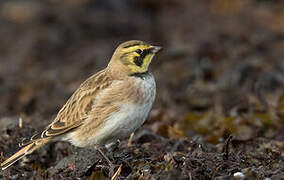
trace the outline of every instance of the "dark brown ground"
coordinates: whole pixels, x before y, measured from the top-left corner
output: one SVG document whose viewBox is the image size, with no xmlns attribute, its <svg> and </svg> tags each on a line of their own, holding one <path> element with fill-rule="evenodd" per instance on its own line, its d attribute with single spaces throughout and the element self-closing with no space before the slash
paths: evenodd
<svg viewBox="0 0 284 180">
<path fill-rule="evenodd" d="M 163 0 L 135 0 L 131 1 L 101 0 L 38 1 L 28 0 L 1 0 L 0 5 L 0 150 L 6 158 L 19 149 L 18 144 L 44 128 L 49 123 L 71 94 L 87 77 L 106 66 L 115 47 L 121 42 L 132 39 L 138 39 L 164 46 L 164 51 L 154 59 L 151 68 L 157 80 L 157 99 L 146 123 L 135 135 L 130 146 L 125 140 L 107 156 L 117 165 L 122 165 L 122 169 L 117 179 L 234 179 L 235 172 L 241 172 L 249 179 L 284 179 L 284 19 L 284 0 L 241 0 L 237 1 L 217 0 Z M 0 179 L 101 179 L 108 178 L 109 166 L 94 149 L 78 149 L 67 143 L 58 142 L 47 145 L 5 171 L 0 171 Z M 18 123 L 20 117 L 23 121 L 23 127 L 19 128 Z M 234 136 L 231 141 L 227 140 L 230 135 Z"/>
</svg>

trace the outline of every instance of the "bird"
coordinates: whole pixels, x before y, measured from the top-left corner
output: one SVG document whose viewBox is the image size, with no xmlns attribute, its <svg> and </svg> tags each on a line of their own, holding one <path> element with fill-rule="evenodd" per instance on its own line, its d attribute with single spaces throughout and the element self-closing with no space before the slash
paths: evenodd
<svg viewBox="0 0 284 180">
<path fill-rule="evenodd" d="M 131 40 L 120 44 L 114 52 L 107 66 L 102 70 L 93 75 L 83 82 L 67 101 L 65 105 L 61 108 L 53 121 L 42 131 L 31 138 L 30 141 L 23 145 L 22 148 L 6 160 L 1 163 L 1 169 L 4 170 L 25 156 L 32 153 L 47 143 L 58 141 L 66 141 L 77 147 L 87 147 L 91 146 L 95 147 L 106 160 L 111 163 L 99 148 L 104 146 L 108 146 L 126 138 L 143 124 L 147 117 L 152 107 L 156 94 L 156 85 L 154 77 L 148 68 L 153 58 L 162 48 L 139 40 Z"/>
</svg>

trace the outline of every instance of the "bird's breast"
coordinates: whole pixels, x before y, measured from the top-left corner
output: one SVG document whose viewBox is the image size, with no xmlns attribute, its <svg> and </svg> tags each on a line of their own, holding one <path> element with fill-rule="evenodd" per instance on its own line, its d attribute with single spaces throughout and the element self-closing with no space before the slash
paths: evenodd
<svg viewBox="0 0 284 180">
<path fill-rule="evenodd" d="M 129 103 L 125 103 L 121 105 L 119 111 L 115 112 L 109 116 L 104 124 L 103 128 L 96 134 L 97 144 L 107 144 L 117 140 L 118 139 L 122 139 L 126 138 L 143 124 L 147 117 L 152 107 L 155 98 L 156 92 L 156 87 L 155 82 L 153 76 L 151 76 L 144 79 L 140 79 L 135 82 L 140 92 L 135 95 L 141 96 L 138 97 L 139 101 L 135 102 L 136 101 L 130 101 Z"/>
</svg>

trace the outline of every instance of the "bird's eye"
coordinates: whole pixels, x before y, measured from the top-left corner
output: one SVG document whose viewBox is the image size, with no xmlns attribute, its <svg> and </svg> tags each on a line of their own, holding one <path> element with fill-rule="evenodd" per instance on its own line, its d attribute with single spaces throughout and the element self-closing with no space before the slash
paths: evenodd
<svg viewBox="0 0 284 180">
<path fill-rule="evenodd" d="M 142 52 L 142 50 L 141 49 L 137 49 L 135 52 L 138 54 L 141 54 Z"/>
</svg>

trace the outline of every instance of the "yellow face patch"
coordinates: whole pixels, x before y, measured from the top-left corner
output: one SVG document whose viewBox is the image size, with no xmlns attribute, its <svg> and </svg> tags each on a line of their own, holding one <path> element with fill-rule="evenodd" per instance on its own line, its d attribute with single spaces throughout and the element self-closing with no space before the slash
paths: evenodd
<svg viewBox="0 0 284 180">
<path fill-rule="evenodd" d="M 122 52 L 122 62 L 129 68 L 130 74 L 135 73 L 142 73 L 148 71 L 149 64 L 150 64 L 153 57 L 154 57 L 155 53 L 154 48 L 156 47 L 149 45 L 133 45 L 135 46 L 128 47 L 123 49 Z"/>
</svg>

